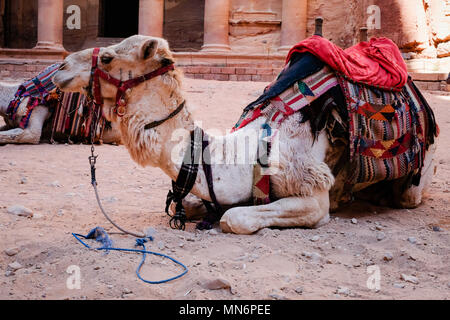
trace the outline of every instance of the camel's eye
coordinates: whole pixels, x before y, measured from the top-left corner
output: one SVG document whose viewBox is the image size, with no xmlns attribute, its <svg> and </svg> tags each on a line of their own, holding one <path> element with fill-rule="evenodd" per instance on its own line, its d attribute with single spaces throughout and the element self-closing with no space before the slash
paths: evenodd
<svg viewBox="0 0 450 320">
<path fill-rule="evenodd" d="M 114 58 L 114 57 L 106 55 L 104 56 L 102 56 L 101 59 L 102 64 L 106 65 L 111 63 L 111 62 Z"/>
</svg>

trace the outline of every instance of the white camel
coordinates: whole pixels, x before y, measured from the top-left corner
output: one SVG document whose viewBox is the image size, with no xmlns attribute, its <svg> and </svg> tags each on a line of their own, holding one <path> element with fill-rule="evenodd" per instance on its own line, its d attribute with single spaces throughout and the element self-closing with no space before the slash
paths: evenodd
<svg viewBox="0 0 450 320">
<path fill-rule="evenodd" d="M 241 163 L 227 153 L 225 147 L 248 136 L 250 130 L 258 130 L 265 120 L 260 118 L 242 129 L 225 136 L 210 137 L 210 147 L 215 157 L 212 167 L 215 194 L 219 203 L 230 207 L 220 220 L 221 231 L 242 234 L 250 234 L 262 228 L 274 226 L 281 227 L 318 227 L 329 221 L 329 212 L 338 205 L 344 187 L 342 178 L 333 176 L 332 169 L 341 150 L 336 150 L 331 146 L 324 129 L 313 144 L 309 121 L 300 124 L 300 114 L 296 113 L 281 124 L 273 148 L 278 151 L 276 160 L 271 154 L 269 162 L 274 171 L 270 178 L 273 194 L 278 200 L 266 205 L 245 206 L 252 199 L 253 163 Z M 182 131 L 186 137 L 194 128 L 194 121 L 188 109 L 184 108 L 179 114 L 160 125 L 149 130 L 144 128 L 147 124 L 168 117 L 185 99 L 182 90 L 182 73 L 176 69 L 140 84 L 126 93 L 127 104 L 124 116 L 120 117 L 114 112 L 117 87 L 101 79 L 101 94 L 104 99 L 103 113 L 107 119 L 118 124 L 124 144 L 133 160 L 142 166 L 160 167 L 174 182 L 177 178 L 187 143 L 180 144 L 179 136 Z M 119 80 L 122 74 L 143 75 L 174 61 L 167 42 L 163 39 L 144 36 L 133 36 L 116 45 L 100 49 L 99 67 Z M 54 77 L 55 84 L 63 91 L 84 92 L 89 85 L 93 49 L 87 49 L 68 56 L 60 70 Z M 430 182 L 434 171 L 433 156 L 435 148 L 433 144 L 427 152 L 420 185 L 411 187 L 398 196 L 398 204 L 404 207 L 415 207 L 421 203 L 423 190 Z M 200 164 L 196 181 L 191 193 L 201 199 L 211 201 L 205 175 Z M 257 144 L 249 144 L 249 154 L 256 154 Z M 369 185 L 354 185 L 353 191 L 363 190 Z"/>
<path fill-rule="evenodd" d="M 45 121 L 51 117 L 51 113 L 48 107 L 41 104 L 35 107 L 32 113 L 27 127 L 23 129 L 19 127 L 20 121 L 27 111 L 27 105 L 28 99 L 26 98 L 22 101 L 17 112 L 17 116 L 14 121 L 12 120 L 6 115 L 9 103 L 13 98 L 21 83 L 0 83 L 0 117 L 4 117 L 5 125 L 0 127 L 0 145 L 5 144 L 39 144 L 42 137 L 47 135 L 50 136 L 50 132 L 43 132 Z M 120 134 L 114 123 L 111 129 L 106 129 L 103 134 L 102 139 L 102 143 L 120 143 Z"/>
</svg>

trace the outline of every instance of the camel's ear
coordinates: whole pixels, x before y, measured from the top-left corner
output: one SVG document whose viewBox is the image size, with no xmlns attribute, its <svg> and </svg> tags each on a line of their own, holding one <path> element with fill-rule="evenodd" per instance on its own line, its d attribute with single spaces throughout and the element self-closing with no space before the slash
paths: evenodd
<svg viewBox="0 0 450 320">
<path fill-rule="evenodd" d="M 148 60 L 146 59 L 152 58 L 155 54 L 157 50 L 158 46 L 158 40 L 152 39 L 150 40 L 145 41 L 141 48 L 141 59 Z"/>
</svg>

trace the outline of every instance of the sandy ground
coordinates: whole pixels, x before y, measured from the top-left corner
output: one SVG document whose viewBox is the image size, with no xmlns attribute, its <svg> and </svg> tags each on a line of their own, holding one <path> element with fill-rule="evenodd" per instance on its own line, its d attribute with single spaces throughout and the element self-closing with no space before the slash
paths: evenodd
<svg viewBox="0 0 450 320">
<path fill-rule="evenodd" d="M 149 227 L 156 229 L 155 241 L 149 245 L 149 249 L 171 255 L 186 264 L 189 269 L 187 275 L 170 283 L 158 285 L 144 284 L 134 275 L 141 255 L 113 252 L 106 254 L 84 248 L 71 236 L 72 231 L 85 234 L 96 225 L 113 231 L 98 209 L 90 183 L 88 157 L 89 145 L 7 145 L 0 148 L 0 299 L 448 299 L 450 295 L 450 155 L 450 96 L 425 93 L 435 111 L 441 131 L 437 154 L 439 167 L 424 204 L 413 210 L 395 210 L 358 202 L 333 217 L 330 223 L 317 230 L 299 229 L 265 229 L 252 236 L 222 234 L 218 228 L 212 232 L 195 231 L 194 224 L 188 224 L 186 232 L 170 230 L 164 211 L 165 197 L 171 182 L 158 168 L 139 168 L 130 158 L 123 146 L 102 145 L 96 148 L 99 156 L 97 175 L 101 197 L 107 210 L 118 223 L 129 229 L 138 230 Z M 265 85 L 261 83 L 221 82 L 186 79 L 186 89 L 191 110 L 206 128 L 227 131 L 238 118 L 243 107 L 257 96 Z M 168 260 L 150 256 L 141 273 L 146 279 L 157 280 L 176 274 L 181 270 Z M 81 289 L 68 289 L 67 281 L 70 276 L 66 270 L 71 266 L 79 266 Z M 23 205 L 34 212 L 32 219 L 8 214 L 7 209 L 14 205 Z M 211 290 L 204 288 L 204 282 L 221 278 L 229 282 L 231 289 Z M 116 246 L 133 248 L 134 238 L 113 234 Z M 378 272 L 380 276 L 379 291 L 368 285 Z M 13 273 L 8 265 L 18 262 L 21 267 Z M 405 281 L 402 274 L 415 277 Z"/>
</svg>

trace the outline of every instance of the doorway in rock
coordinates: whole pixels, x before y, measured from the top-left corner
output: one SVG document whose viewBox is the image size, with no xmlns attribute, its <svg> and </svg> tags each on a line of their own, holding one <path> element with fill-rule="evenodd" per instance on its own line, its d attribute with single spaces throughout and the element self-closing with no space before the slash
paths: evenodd
<svg viewBox="0 0 450 320">
<path fill-rule="evenodd" d="M 38 7 L 38 0 L 0 0 L 0 47 L 26 49 L 32 48 L 36 45 L 37 39 L 37 29 L 38 17 L 37 13 Z"/>
<path fill-rule="evenodd" d="M 133 35 L 138 34 L 139 16 L 139 0 L 128 0 L 124 1 L 120 0 L 101 0 L 99 3 L 99 37 L 108 38 L 126 38 Z"/>
<path fill-rule="evenodd" d="M 165 0 L 164 5 L 164 22 L 163 37 L 168 40 L 170 46 L 173 51 L 199 51 L 203 45 L 204 23 L 204 16 L 205 0 Z"/>
</svg>

